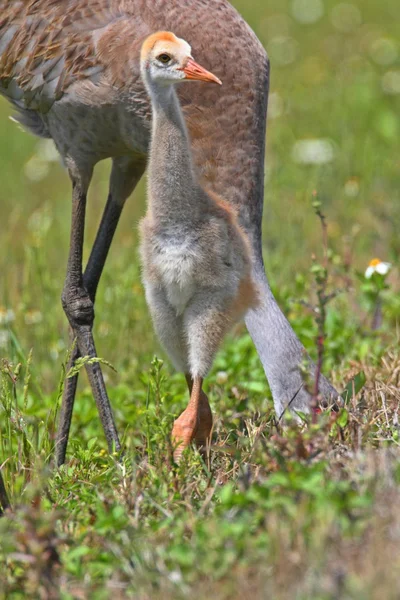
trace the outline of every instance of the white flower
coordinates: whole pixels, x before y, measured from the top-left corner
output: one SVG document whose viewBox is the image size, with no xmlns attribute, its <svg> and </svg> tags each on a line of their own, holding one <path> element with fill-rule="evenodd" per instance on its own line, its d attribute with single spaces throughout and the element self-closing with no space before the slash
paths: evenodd
<svg viewBox="0 0 400 600">
<path fill-rule="evenodd" d="M 355 178 L 351 178 L 346 181 L 346 182 L 344 186 L 344 193 L 349 197 L 355 197 L 359 194 L 360 188 L 359 181 Z"/>
<path fill-rule="evenodd" d="M 171 582 L 176 584 L 181 582 L 182 580 L 182 575 L 180 571 L 176 570 L 170 572 L 168 577 Z"/>
<path fill-rule="evenodd" d="M 323 164 L 331 162 L 334 158 L 335 151 L 332 142 L 326 139 L 303 139 L 305 140 L 300 140 L 295 143 L 292 150 L 292 156 L 295 162 L 302 164 Z"/>
<path fill-rule="evenodd" d="M 25 175 L 30 181 L 35 182 L 39 182 L 45 178 L 49 173 L 50 170 L 48 164 L 42 159 L 38 156 L 34 155 L 25 163 L 24 170 Z"/>
<path fill-rule="evenodd" d="M 49 163 L 58 162 L 60 158 L 53 141 L 51 140 L 40 140 L 36 147 L 36 151 L 26 163 L 24 169 L 25 174 L 28 179 L 34 182 L 39 182 L 45 178 L 50 172 L 50 167 Z"/>
<path fill-rule="evenodd" d="M 6 348 L 9 342 L 10 336 L 10 335 L 9 331 L 0 329 L 0 348 Z"/>
<path fill-rule="evenodd" d="M 8 324 L 15 320 L 15 314 L 13 310 L 11 309 L 6 309 L 5 307 L 1 306 L 0 307 L 0 325 Z"/>
<path fill-rule="evenodd" d="M 216 375 L 216 380 L 217 384 L 221 385 L 225 384 L 228 380 L 228 376 L 227 372 L 223 371 L 219 371 Z"/>
<path fill-rule="evenodd" d="M 37 324 L 43 321 L 43 316 L 42 314 L 39 310 L 33 309 L 28 311 L 27 312 L 24 317 L 25 323 L 28 325 Z"/>
<path fill-rule="evenodd" d="M 365 272 L 365 276 L 367 279 L 371 278 L 374 273 L 377 273 L 383 276 L 387 275 L 391 268 L 391 263 L 384 262 L 377 258 L 371 260 Z"/>
<path fill-rule="evenodd" d="M 311 24 L 316 22 L 323 16 L 324 12 L 324 5 L 322 0 L 293 0 L 292 7 L 292 13 L 295 19 L 301 23 L 306 24 Z"/>
<path fill-rule="evenodd" d="M 400 70 L 390 70 L 385 73 L 382 78 L 382 87 L 384 92 L 388 94 L 400 94 Z"/>
</svg>

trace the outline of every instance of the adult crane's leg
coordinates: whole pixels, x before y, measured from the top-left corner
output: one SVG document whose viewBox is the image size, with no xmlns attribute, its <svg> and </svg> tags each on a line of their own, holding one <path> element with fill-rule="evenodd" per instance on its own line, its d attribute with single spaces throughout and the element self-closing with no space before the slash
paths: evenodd
<svg viewBox="0 0 400 600">
<path fill-rule="evenodd" d="M 121 214 L 124 203 L 116 202 L 110 192 L 108 197 L 99 228 L 89 259 L 83 278 L 83 283 L 93 303 L 95 302 L 95 296 L 98 284 L 107 256 L 119 218 Z M 56 443 L 56 461 L 58 466 L 64 463 L 68 441 L 73 409 L 78 379 L 78 374 L 65 380 Z M 79 348 L 75 345 L 67 367 L 67 373 L 80 356 Z M 74 338 L 74 333 L 71 329 L 70 336 L 70 341 L 73 342 Z"/>
<path fill-rule="evenodd" d="M 72 216 L 70 246 L 66 278 L 62 295 L 62 304 L 77 342 L 78 347 L 82 356 L 96 357 L 96 351 L 92 333 L 92 326 L 94 318 L 94 308 L 93 303 L 83 285 L 82 260 L 85 220 L 87 191 L 91 177 L 91 169 L 90 173 L 79 171 L 73 163 L 69 165 L 71 178 L 73 182 Z M 120 444 L 107 394 L 101 369 L 98 363 L 86 364 L 86 369 L 106 436 L 109 448 L 120 449 Z"/>
<path fill-rule="evenodd" d="M 93 305 L 94 304 L 97 288 L 108 253 L 122 210 L 126 200 L 132 192 L 143 173 L 145 168 L 145 163 L 143 157 L 139 157 L 134 160 L 130 159 L 114 159 L 110 182 L 110 192 L 92 251 L 83 278 L 83 287 Z M 77 375 L 66 380 L 64 390 L 56 442 L 56 461 L 59 466 L 65 461 L 66 451 L 78 378 Z M 105 426 L 106 436 L 110 446 L 115 443 L 113 429 L 116 433 L 111 411 L 103 380 L 101 390 L 102 405 L 109 406 L 107 420 L 112 422 L 111 431 L 112 439 Z M 68 366 L 68 370 L 81 354 L 79 339 Z M 98 405 L 99 396 L 93 391 Z M 97 365 L 100 376 L 102 381 L 101 368 Z M 72 325 L 72 332 L 75 337 L 76 332 Z"/>
<path fill-rule="evenodd" d="M 110 192 L 106 204 L 98 231 L 83 278 L 84 287 L 88 292 L 90 298 L 94 304 L 98 284 L 107 256 L 122 210 L 124 203 L 116 202 Z M 65 458 L 78 379 L 78 374 L 65 380 L 61 408 L 59 423 L 57 434 L 56 449 L 57 465 L 64 464 Z M 80 356 L 79 348 L 75 345 L 67 367 L 67 372 L 73 367 L 76 361 Z M 71 329 L 70 336 L 70 341 L 73 342 L 74 338 L 74 333 Z"/>
</svg>

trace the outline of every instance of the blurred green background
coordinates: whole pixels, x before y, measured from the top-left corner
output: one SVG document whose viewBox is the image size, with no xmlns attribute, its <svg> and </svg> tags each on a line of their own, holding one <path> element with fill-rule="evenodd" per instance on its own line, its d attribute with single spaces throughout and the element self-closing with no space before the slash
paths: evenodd
<svg viewBox="0 0 400 600">
<path fill-rule="evenodd" d="M 400 26 L 398 0 L 339 2 L 331 0 L 271 0 L 265 1 L 237 0 L 233 3 L 254 29 L 269 53 L 271 64 L 270 102 L 267 140 L 264 224 L 264 250 L 269 277 L 278 296 L 288 289 L 295 297 L 293 282 L 298 273 L 308 275 L 312 253 L 321 253 L 321 230 L 311 207 L 312 192 L 317 189 L 328 221 L 331 246 L 355 268 L 363 271 L 374 255 L 397 264 L 400 248 L 400 198 L 399 185 L 400 149 Z M 66 323 L 59 300 L 65 274 L 70 222 L 70 183 L 50 144 L 23 132 L 6 117 L 13 112 L 4 100 L 0 98 L 0 203 L 0 355 L 21 357 L 34 347 L 36 365 L 40 366 L 40 384 L 52 391 L 67 342 Z M 127 366 L 131 379 L 157 348 L 146 311 L 137 259 L 137 223 L 143 213 L 145 185 L 143 181 L 127 205 L 105 271 L 98 295 L 96 329 L 99 354 L 117 365 L 121 374 Z M 86 243 L 86 256 L 92 243 L 106 197 L 109 165 L 100 164 L 90 191 Z M 396 286 L 398 279 L 394 268 L 392 280 Z"/>
</svg>

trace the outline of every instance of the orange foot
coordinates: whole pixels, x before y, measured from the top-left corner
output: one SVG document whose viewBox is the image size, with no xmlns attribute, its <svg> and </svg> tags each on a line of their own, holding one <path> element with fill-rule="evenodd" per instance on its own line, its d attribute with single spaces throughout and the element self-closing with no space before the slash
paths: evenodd
<svg viewBox="0 0 400 600">
<path fill-rule="evenodd" d="M 174 458 L 175 462 L 179 463 L 183 452 L 190 444 L 194 440 L 201 451 L 204 451 L 211 434 L 213 419 L 207 396 L 201 391 L 201 398 L 197 413 L 195 409 L 189 405 L 181 415 L 175 420 L 172 435 L 172 440 L 175 448 L 174 453 Z"/>
</svg>

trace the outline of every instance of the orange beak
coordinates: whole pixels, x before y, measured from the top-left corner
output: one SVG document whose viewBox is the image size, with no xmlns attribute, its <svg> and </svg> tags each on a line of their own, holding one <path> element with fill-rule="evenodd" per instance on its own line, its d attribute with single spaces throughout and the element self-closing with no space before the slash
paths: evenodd
<svg viewBox="0 0 400 600">
<path fill-rule="evenodd" d="M 191 58 L 189 58 L 185 67 L 182 69 L 186 76 L 186 79 L 191 80 L 196 80 L 200 81 L 218 83 L 216 84 L 222 85 L 220 79 L 197 63 Z"/>
</svg>

